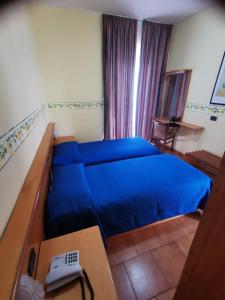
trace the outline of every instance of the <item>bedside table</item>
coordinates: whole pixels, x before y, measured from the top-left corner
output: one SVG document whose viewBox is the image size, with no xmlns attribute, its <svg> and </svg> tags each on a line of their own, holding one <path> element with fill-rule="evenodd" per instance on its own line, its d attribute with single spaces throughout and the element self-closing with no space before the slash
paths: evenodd
<svg viewBox="0 0 225 300">
<path fill-rule="evenodd" d="M 36 276 L 36 279 L 42 284 L 44 284 L 45 278 L 48 272 L 52 256 L 75 250 L 80 250 L 80 264 L 86 271 L 93 287 L 96 300 L 116 300 L 118 299 L 112 278 L 111 273 L 106 254 L 101 235 L 98 226 L 93 227 L 55 238 L 41 242 L 41 244 Z M 51 299 L 78 300 L 82 299 L 79 281 L 74 281 L 46 295 L 46 299 Z M 90 295 L 88 290 L 86 287 L 86 295 L 87 299 L 90 299 Z"/>
</svg>

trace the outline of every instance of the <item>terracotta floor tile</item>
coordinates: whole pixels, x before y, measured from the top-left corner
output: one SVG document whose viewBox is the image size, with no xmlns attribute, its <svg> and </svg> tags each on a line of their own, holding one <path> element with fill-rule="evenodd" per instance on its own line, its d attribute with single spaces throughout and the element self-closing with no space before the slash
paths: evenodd
<svg viewBox="0 0 225 300">
<path fill-rule="evenodd" d="M 157 296 L 157 300 L 172 300 L 174 296 L 176 289 L 174 288 L 175 289 L 171 289 L 167 291 L 166 292 L 161 294 Z"/>
<path fill-rule="evenodd" d="M 157 248 L 163 244 L 162 240 L 160 239 L 155 230 L 153 226 L 152 228 L 146 228 L 136 231 L 131 232 L 131 234 L 130 234 L 137 252 L 139 254 L 141 254 L 149 250 Z"/>
<path fill-rule="evenodd" d="M 200 217 L 196 214 L 189 216 L 185 216 L 175 219 L 150 227 L 142 228 L 138 230 L 132 231 L 126 234 L 116 236 L 108 239 L 108 245 L 107 252 L 118 293 L 121 300 L 132 300 L 136 299 L 141 300 L 171 300 L 176 286 L 180 277 L 184 263 L 197 227 L 199 223 Z"/>
<path fill-rule="evenodd" d="M 183 231 L 181 226 L 177 226 L 179 225 L 174 221 L 176 220 L 170 220 L 172 221 L 165 222 L 155 226 L 155 230 L 161 241 L 165 244 L 177 239 L 182 238 L 185 234 L 185 232 Z"/>
<path fill-rule="evenodd" d="M 138 300 L 145 300 L 149 299 L 166 290 L 170 287 L 162 272 L 154 260 L 152 256 L 150 251 L 140 255 L 125 262 L 125 266 L 127 270 L 130 279 L 135 292 L 136 296 Z"/>
<path fill-rule="evenodd" d="M 187 234 L 195 232 L 198 226 L 201 217 L 196 213 L 188 216 L 184 216 L 180 218 L 174 219 L 175 223 Z"/>
<path fill-rule="evenodd" d="M 182 238 L 175 241 L 175 242 L 178 246 L 183 252 L 186 256 L 187 256 L 192 243 L 192 241 L 194 237 L 195 233 L 190 233 L 188 234 L 187 234 Z"/>
<path fill-rule="evenodd" d="M 106 249 L 110 265 L 115 265 L 133 257 L 137 256 L 137 252 L 133 244 L 132 240 L 130 236 L 126 234 L 127 235 L 119 235 L 111 238 L 107 240 L 107 249 Z"/>
<path fill-rule="evenodd" d="M 175 242 L 172 242 L 168 244 L 157 249 L 151 251 L 154 259 L 156 261 L 163 273 L 170 285 L 170 287 L 175 287 L 177 284 L 179 280 L 185 261 L 186 258 L 184 254 L 181 250 L 176 244 Z"/>
<path fill-rule="evenodd" d="M 111 269 L 114 281 L 119 299 L 122 300 L 135 300 L 136 298 L 133 289 L 124 264 L 122 263 L 111 267 Z"/>
</svg>

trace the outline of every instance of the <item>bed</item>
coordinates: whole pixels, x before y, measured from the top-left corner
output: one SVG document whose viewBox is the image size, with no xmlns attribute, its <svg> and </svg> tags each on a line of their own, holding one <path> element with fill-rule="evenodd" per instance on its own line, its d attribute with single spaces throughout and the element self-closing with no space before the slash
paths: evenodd
<svg viewBox="0 0 225 300">
<path fill-rule="evenodd" d="M 54 151 L 52 163 L 53 167 L 69 164 L 78 163 L 83 163 L 86 165 L 92 165 L 106 162 L 110 162 L 120 160 L 144 156 L 157 155 L 161 152 L 154 146 L 142 138 L 138 137 L 134 138 L 128 138 L 112 140 L 81 143 L 79 143 L 74 141 L 61 143 L 54 147 Z"/>
<path fill-rule="evenodd" d="M 124 232 L 161 220 L 178 215 L 194 212 L 199 208 L 203 208 L 210 192 L 211 182 L 210 178 L 184 161 L 172 155 L 166 154 L 147 156 L 88 166 L 81 163 L 77 164 L 61 166 L 52 170 L 52 188 L 49 194 L 47 204 L 47 220 L 46 232 L 48 237 L 53 237 L 98 224 L 100 228 L 104 239 L 117 234 Z"/>
</svg>

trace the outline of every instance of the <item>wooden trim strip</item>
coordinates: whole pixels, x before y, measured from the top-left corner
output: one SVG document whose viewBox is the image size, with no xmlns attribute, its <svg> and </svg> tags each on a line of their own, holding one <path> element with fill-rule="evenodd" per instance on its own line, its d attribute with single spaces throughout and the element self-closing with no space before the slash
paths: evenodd
<svg viewBox="0 0 225 300">
<path fill-rule="evenodd" d="M 16 204 L 3 235 L 0 245 L 0 263 L 1 267 L 0 278 L 0 291 L 1 299 L 14 299 L 16 288 L 19 280 L 23 265 L 23 258 L 25 254 L 32 222 L 38 202 L 42 179 L 45 172 L 46 161 L 47 161 L 53 141 L 54 127 L 54 123 L 50 123 L 47 128 L 31 166 L 25 180 L 17 200 Z"/>
</svg>

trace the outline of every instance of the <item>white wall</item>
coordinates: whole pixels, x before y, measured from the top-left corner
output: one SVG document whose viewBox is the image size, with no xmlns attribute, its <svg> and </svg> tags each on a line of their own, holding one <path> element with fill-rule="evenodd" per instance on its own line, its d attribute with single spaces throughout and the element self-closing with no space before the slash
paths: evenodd
<svg viewBox="0 0 225 300">
<path fill-rule="evenodd" d="M 35 55 L 33 50 L 32 37 L 26 11 L 23 6 L 16 6 L 2 12 L 0 18 L 0 116 L 0 196 L 0 235 L 2 234 L 16 201 L 26 175 L 42 137 L 47 124 L 45 114 L 43 108 L 43 100 L 38 73 L 37 71 Z M 21 123 L 25 118 L 26 120 Z"/>
<path fill-rule="evenodd" d="M 215 8 L 210 8 L 174 26 L 167 68 L 167 71 L 178 69 L 189 68 L 193 70 L 187 102 L 189 104 L 193 103 L 205 106 L 209 106 L 211 96 L 219 68 L 223 54 L 225 50 L 225 21 L 224 14 Z M 219 114 L 216 122 L 210 121 L 210 114 L 205 112 L 200 107 L 196 113 L 189 108 L 185 112 L 183 120 L 192 123 L 204 126 L 205 130 L 201 133 L 194 133 L 189 130 L 182 130 L 177 140 L 175 147 L 178 151 L 185 152 L 200 149 L 204 149 L 212 152 L 218 155 L 222 155 L 225 150 L 225 114 Z"/>
<path fill-rule="evenodd" d="M 78 140 L 87 140 L 102 139 L 103 135 L 103 97 L 102 74 L 101 22 L 101 16 L 99 14 L 73 9 L 67 9 L 56 7 L 52 7 L 45 5 L 31 5 L 29 11 L 40 67 L 42 80 L 46 101 L 51 104 L 54 103 L 49 111 L 49 119 L 56 121 L 56 135 L 75 135 Z M 82 108 L 76 107 L 80 102 Z M 70 106 L 66 105 L 70 102 Z"/>
</svg>

